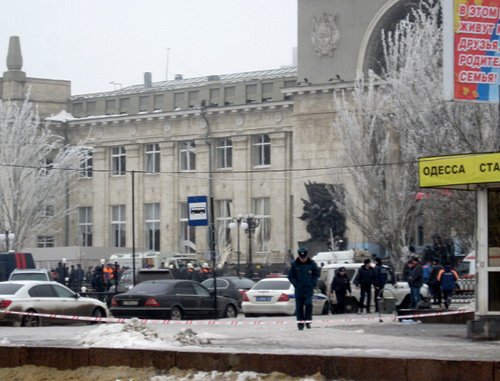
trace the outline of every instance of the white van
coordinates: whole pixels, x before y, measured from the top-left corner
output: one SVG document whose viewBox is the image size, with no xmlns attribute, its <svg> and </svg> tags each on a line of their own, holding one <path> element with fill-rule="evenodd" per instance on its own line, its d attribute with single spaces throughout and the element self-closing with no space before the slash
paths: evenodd
<svg viewBox="0 0 500 381">
<path fill-rule="evenodd" d="M 315 261 L 318 266 L 320 267 L 331 264 L 335 264 L 339 263 L 346 264 L 358 262 L 363 262 L 364 259 L 368 258 L 372 259 L 369 253 L 363 250 L 359 249 L 352 249 L 350 250 L 342 251 L 320 252 L 310 259 Z"/>
</svg>

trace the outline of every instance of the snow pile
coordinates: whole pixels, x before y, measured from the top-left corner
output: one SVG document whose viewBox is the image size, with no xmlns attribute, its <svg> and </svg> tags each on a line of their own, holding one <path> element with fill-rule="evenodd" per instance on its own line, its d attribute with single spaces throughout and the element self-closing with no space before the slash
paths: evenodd
<svg viewBox="0 0 500 381">
<path fill-rule="evenodd" d="M 179 333 L 174 336 L 175 341 L 176 340 L 180 343 L 186 345 L 198 345 L 211 344 L 211 342 L 209 338 L 205 338 L 199 337 L 197 333 L 192 330 L 191 328 L 186 328 L 188 329 L 182 329 Z"/>
<path fill-rule="evenodd" d="M 100 347 L 123 348 L 131 347 L 138 348 L 165 348 L 169 346 L 179 346 L 178 342 L 160 337 L 156 331 L 150 326 L 142 322 L 136 318 L 132 318 L 124 324 L 109 324 L 101 325 L 92 331 L 86 333 L 79 338 L 79 343 L 85 347 Z"/>
<path fill-rule="evenodd" d="M 305 378 L 294 377 L 288 376 L 278 372 L 274 372 L 270 374 L 266 374 L 247 371 L 241 372 L 236 372 L 232 371 L 224 372 L 213 371 L 209 372 L 204 371 L 182 370 L 175 368 L 170 370 L 168 375 L 155 376 L 151 378 L 151 381 L 233 381 L 313 381 L 323 381 L 326 379 L 321 374 L 317 374 L 311 377 Z"/>
</svg>

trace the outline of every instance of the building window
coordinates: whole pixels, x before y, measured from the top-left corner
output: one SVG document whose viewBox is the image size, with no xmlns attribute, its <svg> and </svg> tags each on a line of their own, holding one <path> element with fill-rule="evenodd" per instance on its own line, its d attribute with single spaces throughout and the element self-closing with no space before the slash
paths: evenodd
<svg viewBox="0 0 500 381">
<path fill-rule="evenodd" d="M 194 106 L 198 104 L 199 96 L 199 91 L 190 91 L 188 95 L 189 103 L 189 107 L 191 108 L 196 107 Z"/>
<path fill-rule="evenodd" d="M 120 110 L 120 114 L 126 114 L 128 113 L 128 109 L 130 102 L 129 98 L 123 98 L 119 100 Z"/>
<path fill-rule="evenodd" d="M 232 168 L 232 152 L 233 148 L 232 143 L 232 138 L 221 138 L 217 139 L 216 146 L 216 163 L 218 169 L 227 169 Z"/>
<path fill-rule="evenodd" d="M 113 147 L 112 150 L 112 175 L 115 176 L 122 176 L 126 174 L 126 152 L 125 147 L 121 146 L 123 147 Z"/>
<path fill-rule="evenodd" d="M 231 229 L 228 227 L 232 220 L 232 200 L 217 200 L 215 206 L 216 230 L 217 236 L 216 241 L 221 263 L 226 262 L 228 259 L 229 254 L 233 251 L 231 239 Z"/>
<path fill-rule="evenodd" d="M 38 213 L 40 217 L 53 217 L 55 214 L 55 198 L 53 197 L 47 197 L 49 198 L 43 200 L 40 205 Z"/>
<path fill-rule="evenodd" d="M 51 248 L 55 247 L 55 237 L 53 236 L 38 236 L 37 239 L 37 247 L 40 248 Z"/>
<path fill-rule="evenodd" d="M 139 108 L 141 112 L 148 111 L 150 101 L 150 97 L 148 96 L 140 96 L 139 101 Z"/>
<path fill-rule="evenodd" d="M 210 89 L 210 99 L 212 103 L 217 103 L 213 101 L 218 101 L 220 97 L 220 88 L 213 88 L 215 89 Z"/>
<path fill-rule="evenodd" d="M 156 144 L 145 144 L 145 169 L 146 173 L 160 173 L 160 149 L 159 144 L 155 143 Z"/>
<path fill-rule="evenodd" d="M 289 80 L 284 82 L 284 87 L 286 88 L 295 87 L 296 85 L 296 81 L 294 80 Z"/>
<path fill-rule="evenodd" d="M 111 247 L 126 247 L 126 222 L 125 205 L 120 205 L 116 206 L 112 206 L 111 232 Z"/>
<path fill-rule="evenodd" d="M 255 84 L 251 84 L 253 85 L 247 85 L 246 88 L 246 103 L 252 103 L 256 102 L 257 89 L 257 85 Z"/>
<path fill-rule="evenodd" d="M 115 112 L 116 102 L 117 101 L 113 99 L 111 100 L 106 100 L 105 104 L 106 110 L 106 114 L 108 115 L 116 113 Z"/>
<path fill-rule="evenodd" d="M 80 103 L 74 103 L 73 106 L 73 115 L 77 116 L 81 116 L 83 112 L 83 103 L 79 102 Z"/>
<path fill-rule="evenodd" d="M 92 246 L 93 228 L 92 207 L 79 207 L 79 246 Z"/>
<path fill-rule="evenodd" d="M 194 171 L 196 168 L 196 146 L 194 141 L 186 141 L 180 143 L 180 171 Z"/>
<path fill-rule="evenodd" d="M 96 111 L 96 102 L 94 101 L 92 101 L 87 103 L 87 115 L 95 115 Z"/>
<path fill-rule="evenodd" d="M 266 253 L 266 254 L 271 252 L 271 205 L 270 198 L 257 198 L 253 200 L 253 210 L 255 217 L 259 219 L 260 223 L 255 232 L 255 252 Z"/>
<path fill-rule="evenodd" d="M 255 167 L 269 166 L 271 163 L 271 143 L 269 135 L 265 134 L 261 134 L 253 137 L 253 163 Z"/>
<path fill-rule="evenodd" d="M 79 177 L 82 178 L 92 178 L 93 174 L 93 154 L 92 150 L 87 150 L 86 156 L 85 157 L 80 166 Z"/>
<path fill-rule="evenodd" d="M 42 177 L 47 177 L 49 173 L 53 168 L 53 159 L 50 159 L 46 158 L 40 161 L 39 176 Z"/>
<path fill-rule="evenodd" d="M 184 93 L 182 92 L 178 93 L 174 93 L 174 108 L 182 107 L 184 104 Z"/>
<path fill-rule="evenodd" d="M 164 95 L 162 94 L 157 94 L 159 95 L 154 95 L 154 110 L 157 111 L 162 110 L 163 108 Z"/>
<path fill-rule="evenodd" d="M 196 231 L 194 226 L 189 226 L 188 219 L 188 208 L 187 203 L 180 203 L 180 231 L 179 248 L 179 252 L 185 254 L 191 254 L 196 253 L 196 238 L 195 231 Z"/>
<path fill-rule="evenodd" d="M 266 83 L 262 84 L 262 91 L 264 94 L 268 93 L 272 93 L 273 91 L 273 83 Z"/>
<path fill-rule="evenodd" d="M 146 240 L 145 245 L 148 250 L 160 251 L 160 203 L 151 203 L 149 204 L 145 204 L 145 238 Z"/>
</svg>

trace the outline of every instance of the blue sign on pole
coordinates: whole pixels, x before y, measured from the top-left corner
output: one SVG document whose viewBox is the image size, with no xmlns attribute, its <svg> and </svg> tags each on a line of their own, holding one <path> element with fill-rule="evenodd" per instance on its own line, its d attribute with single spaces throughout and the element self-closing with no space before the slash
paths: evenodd
<svg viewBox="0 0 500 381">
<path fill-rule="evenodd" d="M 195 196 L 193 197 L 188 197 L 188 222 L 189 226 L 209 226 L 208 219 L 208 211 L 207 196 Z"/>
</svg>

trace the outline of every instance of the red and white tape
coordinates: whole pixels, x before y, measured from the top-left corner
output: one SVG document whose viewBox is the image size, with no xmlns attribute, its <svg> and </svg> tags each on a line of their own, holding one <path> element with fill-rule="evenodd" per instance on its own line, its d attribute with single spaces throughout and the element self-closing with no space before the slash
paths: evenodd
<svg viewBox="0 0 500 381">
<path fill-rule="evenodd" d="M 229 321 L 225 320 L 175 320 L 139 319 L 139 321 L 147 324 L 168 325 L 261 325 L 281 325 L 303 323 L 312 322 L 308 321 L 299 322 L 292 320 L 283 321 L 277 320 L 261 321 L 263 320 L 233 320 Z M 387 321 L 394 321 L 400 319 L 417 319 L 421 318 L 462 314 L 473 312 L 475 310 L 458 310 L 454 311 L 449 311 L 430 313 L 395 316 L 397 315 L 386 316 L 332 319 L 316 319 L 312 321 L 316 324 L 332 324 L 351 323 L 365 321 L 376 321 L 380 322 Z M 38 316 L 43 318 L 58 319 L 93 322 L 100 323 L 125 323 L 132 319 L 128 318 L 96 317 L 74 316 L 13 311 L 0 310 L 0 313 L 14 315 Z"/>
</svg>

